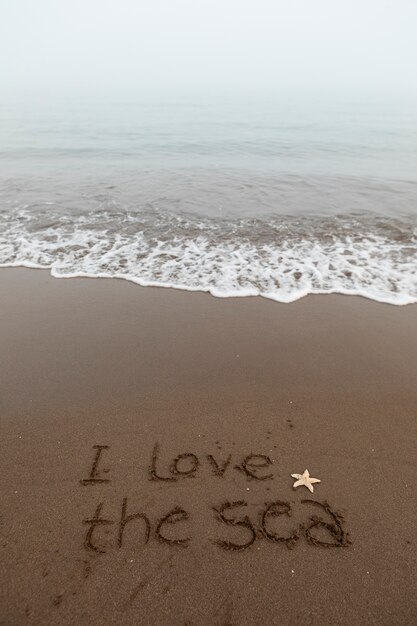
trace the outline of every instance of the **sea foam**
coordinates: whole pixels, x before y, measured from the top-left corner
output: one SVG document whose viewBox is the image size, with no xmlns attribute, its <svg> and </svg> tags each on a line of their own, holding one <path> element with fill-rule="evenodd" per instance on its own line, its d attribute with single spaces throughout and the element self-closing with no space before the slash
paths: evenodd
<svg viewBox="0 0 417 626">
<path fill-rule="evenodd" d="M 145 286 L 171 287 L 193 291 L 206 291 L 217 297 L 261 296 L 287 304 L 309 294 L 339 293 L 360 295 L 381 302 L 402 305 L 417 302 L 417 228 L 410 218 L 390 219 L 373 215 L 313 216 L 268 216 L 260 218 L 244 218 L 216 219 L 156 210 L 97 212 L 86 215 L 64 215 L 50 206 L 33 210 L 28 206 L 0 213 L 0 266 L 7 267 L 49 268 L 53 277 L 118 277 Z"/>
</svg>

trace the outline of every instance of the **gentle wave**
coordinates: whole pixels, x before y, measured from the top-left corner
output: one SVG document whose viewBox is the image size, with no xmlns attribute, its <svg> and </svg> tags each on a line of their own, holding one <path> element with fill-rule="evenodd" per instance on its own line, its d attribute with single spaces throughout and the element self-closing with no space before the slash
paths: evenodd
<svg viewBox="0 0 417 626">
<path fill-rule="evenodd" d="M 124 211 L 97 211 L 88 215 L 66 216 L 50 207 L 33 211 L 28 206 L 0 213 L 0 266 L 7 267 L 49 268 L 54 277 L 114 277 L 126 279 L 143 286 L 171 287 L 193 291 L 206 291 L 217 297 L 261 296 L 285 303 L 292 302 L 308 294 L 338 293 L 360 295 L 381 302 L 402 305 L 417 302 L 417 231 L 415 223 L 410 217 L 391 219 L 369 215 L 350 215 L 321 217 L 303 216 L 276 216 L 257 218 L 218 219 L 153 210 L 140 212 Z"/>
</svg>

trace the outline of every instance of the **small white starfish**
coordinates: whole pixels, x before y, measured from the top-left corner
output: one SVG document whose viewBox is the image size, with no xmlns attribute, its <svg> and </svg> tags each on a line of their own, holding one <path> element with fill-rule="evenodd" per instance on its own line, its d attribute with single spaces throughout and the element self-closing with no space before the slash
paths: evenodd
<svg viewBox="0 0 417 626">
<path fill-rule="evenodd" d="M 309 471 L 306 469 L 303 474 L 292 474 L 291 477 L 297 480 L 293 485 L 294 489 L 300 486 L 304 486 L 308 488 L 312 493 L 314 492 L 313 483 L 318 483 L 322 482 L 319 479 L 310 477 Z"/>
</svg>

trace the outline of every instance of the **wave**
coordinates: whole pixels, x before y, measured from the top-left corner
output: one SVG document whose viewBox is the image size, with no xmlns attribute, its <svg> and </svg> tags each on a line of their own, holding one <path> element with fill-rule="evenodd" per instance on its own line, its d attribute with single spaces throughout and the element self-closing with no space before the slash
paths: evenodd
<svg viewBox="0 0 417 626">
<path fill-rule="evenodd" d="M 417 302 L 417 229 L 414 219 L 405 217 L 392 219 L 369 214 L 357 214 L 330 216 L 270 216 L 258 218 L 209 218 L 152 209 L 139 211 L 124 210 L 98 211 L 82 215 L 65 215 L 53 206 L 27 206 L 0 212 L 0 267 L 16 267 L 49 268 L 53 277 L 117 277 L 145 286 L 171 287 L 193 291 L 206 291 L 217 297 L 261 296 L 280 302 L 289 303 L 309 294 L 339 293 L 363 296 L 380 302 L 403 305 Z"/>
</svg>

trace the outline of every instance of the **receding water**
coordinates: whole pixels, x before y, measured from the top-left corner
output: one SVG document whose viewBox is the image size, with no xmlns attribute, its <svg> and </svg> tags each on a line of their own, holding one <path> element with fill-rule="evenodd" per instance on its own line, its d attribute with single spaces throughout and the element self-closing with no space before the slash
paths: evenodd
<svg viewBox="0 0 417 626">
<path fill-rule="evenodd" d="M 97 103 L 57 102 L 41 106 L 33 102 L 0 104 L 0 265 L 50 268 L 54 276 L 117 276 L 142 284 L 208 291 L 218 296 L 262 295 L 286 303 L 310 293 L 352 293 L 395 304 L 417 303 L 417 108 L 396 103 L 357 103 L 241 100 L 230 101 L 101 102 Z"/>
</svg>

